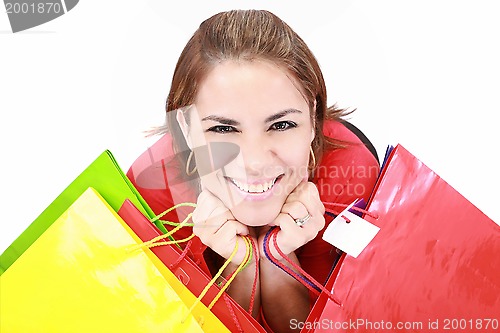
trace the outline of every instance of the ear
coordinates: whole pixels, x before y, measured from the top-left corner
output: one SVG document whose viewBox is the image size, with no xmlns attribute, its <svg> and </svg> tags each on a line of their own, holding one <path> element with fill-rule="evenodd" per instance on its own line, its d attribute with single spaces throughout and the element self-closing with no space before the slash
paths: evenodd
<svg viewBox="0 0 500 333">
<path fill-rule="evenodd" d="M 180 109 L 178 109 L 176 115 L 176 119 L 178 123 L 188 147 L 192 150 L 193 148 L 189 133 L 189 126 L 187 123 L 184 112 Z"/>
</svg>

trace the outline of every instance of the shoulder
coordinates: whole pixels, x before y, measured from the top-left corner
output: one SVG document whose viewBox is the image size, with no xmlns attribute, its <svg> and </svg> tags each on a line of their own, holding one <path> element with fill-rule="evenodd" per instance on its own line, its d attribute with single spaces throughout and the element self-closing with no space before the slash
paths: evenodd
<svg viewBox="0 0 500 333">
<path fill-rule="evenodd" d="M 344 204 L 349 204 L 358 198 L 368 201 L 379 174 L 379 161 L 363 142 L 366 138 L 353 131 L 351 126 L 345 126 L 342 122 L 327 121 L 323 129 L 325 136 L 346 142 L 345 148 L 325 151 L 319 164 L 315 170 L 312 180 L 318 189 L 321 201 L 326 202 Z M 333 246 L 321 239 L 326 226 L 314 239 L 300 248 L 297 253 L 300 263 L 306 271 L 319 281 L 325 281 L 337 256 L 336 252 L 332 250 Z M 333 219 L 332 215 L 326 213 L 325 217 L 327 226 Z M 337 214 L 338 212 L 330 211 Z"/>
<path fill-rule="evenodd" d="M 323 130 L 325 136 L 346 142 L 345 147 L 333 150 L 326 150 L 323 155 L 320 162 L 314 173 L 313 180 L 316 184 L 319 190 L 322 200 L 332 202 L 345 203 L 349 203 L 357 198 L 363 198 L 367 201 L 372 190 L 379 173 L 379 163 L 375 154 L 371 152 L 367 145 L 362 141 L 367 141 L 362 132 L 356 133 L 356 128 L 352 126 L 347 126 L 340 122 L 336 121 L 326 121 Z"/>
<path fill-rule="evenodd" d="M 351 124 L 334 121 L 326 121 L 322 131 L 326 137 L 338 140 L 345 142 L 345 148 L 330 150 L 327 149 L 324 153 L 321 160 L 320 166 L 343 165 L 349 165 L 353 164 L 364 165 L 379 165 L 378 157 L 376 156 L 376 152 L 371 151 L 370 148 L 371 144 L 361 131 Z"/>
<path fill-rule="evenodd" d="M 149 188 L 158 188 L 163 187 L 166 185 L 157 182 L 164 177 L 157 177 L 161 175 L 161 162 L 167 160 L 171 160 L 173 157 L 172 139 L 170 135 L 164 134 L 151 146 L 136 159 L 128 170 L 127 175 L 134 182 L 140 184 L 140 187 Z"/>
<path fill-rule="evenodd" d="M 127 172 L 127 176 L 156 214 L 159 214 L 170 208 L 175 204 L 182 202 L 192 202 L 196 200 L 196 195 L 193 190 L 186 181 L 182 178 L 184 169 L 173 150 L 172 137 L 168 134 L 164 134 L 150 147 L 135 160 Z"/>
</svg>

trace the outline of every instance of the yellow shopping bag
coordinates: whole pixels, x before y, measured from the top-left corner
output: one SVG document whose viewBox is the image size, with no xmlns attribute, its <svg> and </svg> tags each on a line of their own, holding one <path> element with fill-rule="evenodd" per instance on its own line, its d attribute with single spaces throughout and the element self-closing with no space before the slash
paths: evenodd
<svg viewBox="0 0 500 333">
<path fill-rule="evenodd" d="M 94 189 L 88 188 L 66 212 L 62 215 L 24 252 L 0 278 L 0 332 L 73 332 L 121 332 L 230 332 L 200 301 L 191 311 L 188 310 L 197 299 L 160 261 L 148 248 L 136 249 L 139 239 Z"/>
</svg>

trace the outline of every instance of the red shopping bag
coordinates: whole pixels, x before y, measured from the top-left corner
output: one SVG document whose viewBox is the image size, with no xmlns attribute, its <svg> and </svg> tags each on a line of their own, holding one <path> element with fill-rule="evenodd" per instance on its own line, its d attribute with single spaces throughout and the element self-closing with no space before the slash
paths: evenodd
<svg viewBox="0 0 500 333">
<path fill-rule="evenodd" d="M 182 250 L 175 245 L 162 245 L 164 246 L 152 247 L 151 250 L 195 296 L 200 295 L 211 279 L 194 261 L 184 254 Z M 225 293 L 214 305 L 211 310 L 231 332 L 265 332 L 261 325 L 246 311 Z M 148 241 L 162 234 L 157 227 L 148 220 L 130 201 L 126 200 L 117 213 L 137 235 L 142 241 Z M 208 306 L 220 290 L 218 286 L 212 285 L 204 297 L 201 301 Z"/>
<path fill-rule="evenodd" d="M 400 330 L 417 332 L 470 331 L 491 332 L 500 330 L 500 227 L 485 215 L 452 187 L 399 144 L 391 153 L 372 194 L 367 210 L 377 218 L 365 215 L 364 219 L 379 227 L 380 231 L 356 259 L 346 254 L 337 268 L 338 274 L 331 277 L 332 292 L 340 305 L 321 295 L 302 332 L 378 332 Z"/>
</svg>

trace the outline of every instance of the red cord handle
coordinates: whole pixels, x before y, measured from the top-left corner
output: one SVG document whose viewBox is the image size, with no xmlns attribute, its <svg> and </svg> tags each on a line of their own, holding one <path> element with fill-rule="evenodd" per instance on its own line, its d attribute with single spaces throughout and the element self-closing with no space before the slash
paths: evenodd
<svg viewBox="0 0 500 333">
<path fill-rule="evenodd" d="M 321 284 L 318 282 L 311 276 L 295 263 L 286 255 L 282 252 L 277 243 L 277 234 L 279 231 L 279 229 L 276 229 L 271 232 L 270 237 L 273 241 L 273 244 L 278 252 L 294 269 L 298 271 L 304 276 L 313 284 L 323 292 L 336 304 L 340 306 L 341 304 L 339 300 L 329 291 Z M 273 258 L 271 251 L 269 251 L 269 254 L 273 260 L 280 264 L 280 267 L 283 266 L 282 268 L 286 270 L 289 274 L 291 270 L 287 267 L 279 262 L 274 256 Z M 302 281 L 302 279 L 298 279 L 304 286 L 318 294 L 318 291 Z M 292 272 L 296 274 L 293 270 Z"/>
<path fill-rule="evenodd" d="M 249 309 L 248 311 L 251 315 L 253 310 L 255 300 L 255 296 L 256 292 L 257 284 L 259 269 L 259 255 L 256 244 L 255 243 L 252 237 L 248 236 L 250 239 L 252 245 L 252 249 L 255 256 L 255 271 L 254 278 L 251 295 Z"/>
<path fill-rule="evenodd" d="M 336 215 L 340 215 L 338 214 L 342 213 L 331 209 L 327 209 L 330 207 L 341 207 L 345 209 L 349 206 L 348 204 L 344 204 L 327 202 L 322 202 L 324 205 L 327 211 Z M 370 212 L 370 211 L 354 206 L 353 205 L 350 209 L 364 214 L 371 217 L 375 219 L 379 218 L 378 214 Z"/>
<path fill-rule="evenodd" d="M 181 261 L 185 258 L 192 244 L 192 240 L 190 240 L 182 252 L 177 260 L 173 263 L 169 265 L 169 268 L 171 271 L 178 266 Z"/>
</svg>

